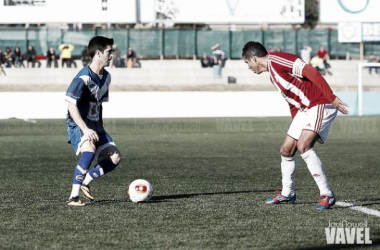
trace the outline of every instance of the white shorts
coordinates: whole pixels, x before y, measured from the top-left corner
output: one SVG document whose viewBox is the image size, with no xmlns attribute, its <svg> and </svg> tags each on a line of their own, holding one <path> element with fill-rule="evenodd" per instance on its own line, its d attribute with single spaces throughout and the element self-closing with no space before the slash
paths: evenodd
<svg viewBox="0 0 380 250">
<path fill-rule="evenodd" d="M 289 129 L 287 133 L 288 135 L 296 140 L 299 140 L 303 130 L 308 130 L 313 131 L 319 135 L 318 143 L 319 142 L 323 144 L 326 140 L 329 132 L 330 127 L 336 116 L 338 111 L 333 105 L 329 104 L 321 104 L 313 107 L 305 111 L 298 111 L 291 124 Z"/>
</svg>

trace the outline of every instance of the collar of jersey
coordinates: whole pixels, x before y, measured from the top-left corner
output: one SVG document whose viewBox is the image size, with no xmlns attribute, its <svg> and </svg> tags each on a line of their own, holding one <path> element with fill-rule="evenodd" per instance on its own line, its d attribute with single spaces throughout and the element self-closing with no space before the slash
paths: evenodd
<svg viewBox="0 0 380 250">
<path fill-rule="evenodd" d="M 98 76 L 95 72 L 94 73 L 88 65 L 87 67 L 90 73 L 91 74 L 89 74 L 93 82 L 97 84 L 99 88 L 103 88 L 102 87 L 105 83 L 108 73 L 104 68 L 103 71 L 103 76 L 101 80 L 99 76 L 99 74 Z"/>
</svg>

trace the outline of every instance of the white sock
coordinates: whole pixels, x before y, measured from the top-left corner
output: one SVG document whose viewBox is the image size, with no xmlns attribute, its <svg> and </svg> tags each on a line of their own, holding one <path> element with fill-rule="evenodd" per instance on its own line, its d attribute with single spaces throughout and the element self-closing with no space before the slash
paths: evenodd
<svg viewBox="0 0 380 250">
<path fill-rule="evenodd" d="M 313 148 L 302 154 L 301 155 L 301 156 L 307 165 L 308 168 L 315 181 L 318 186 L 320 191 L 320 195 L 325 195 L 330 196 L 332 193 L 329 187 L 329 186 L 326 174 L 324 172 L 324 166 L 315 152 Z"/>
<path fill-rule="evenodd" d="M 84 180 L 82 184 L 84 185 L 88 185 L 93 179 L 89 173 L 89 171 L 86 175 Z"/>
<path fill-rule="evenodd" d="M 82 185 L 78 184 L 73 184 L 71 193 L 70 198 L 74 197 L 79 196 L 80 186 Z"/>
<path fill-rule="evenodd" d="M 295 192 L 295 175 L 297 167 L 296 156 L 295 154 L 293 157 L 287 157 L 281 156 L 282 161 L 281 162 L 282 182 L 282 189 L 281 194 L 284 196 L 289 196 L 290 194 Z"/>
</svg>

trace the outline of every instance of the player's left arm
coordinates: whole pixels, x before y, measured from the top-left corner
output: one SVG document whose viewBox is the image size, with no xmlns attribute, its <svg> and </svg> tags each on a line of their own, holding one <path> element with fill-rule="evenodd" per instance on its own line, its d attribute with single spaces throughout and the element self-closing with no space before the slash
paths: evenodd
<svg viewBox="0 0 380 250">
<path fill-rule="evenodd" d="M 348 105 L 342 101 L 335 95 L 326 81 L 319 73 L 315 68 L 307 64 L 303 68 L 302 72 L 302 76 L 308 79 L 320 89 L 329 102 L 342 113 L 344 114 L 348 114 L 348 110 L 345 108 L 349 106 Z"/>
</svg>

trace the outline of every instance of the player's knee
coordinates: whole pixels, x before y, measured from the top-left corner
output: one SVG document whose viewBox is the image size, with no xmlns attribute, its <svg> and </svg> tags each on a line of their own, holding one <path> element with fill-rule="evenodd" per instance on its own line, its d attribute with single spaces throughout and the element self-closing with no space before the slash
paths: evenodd
<svg viewBox="0 0 380 250">
<path fill-rule="evenodd" d="M 297 150 L 298 150 L 300 154 L 302 154 L 306 152 L 310 149 L 311 149 L 311 145 L 309 143 L 303 142 L 298 142 L 297 145 Z"/>
<path fill-rule="evenodd" d="M 112 156 L 111 159 L 112 163 L 116 165 L 116 166 L 119 165 L 122 159 L 121 155 L 120 154 L 116 154 Z"/>
<path fill-rule="evenodd" d="M 290 148 L 285 147 L 281 147 L 280 150 L 281 157 L 282 156 L 287 157 L 291 157 L 293 156 L 295 152 L 292 151 L 295 151 Z"/>
</svg>

